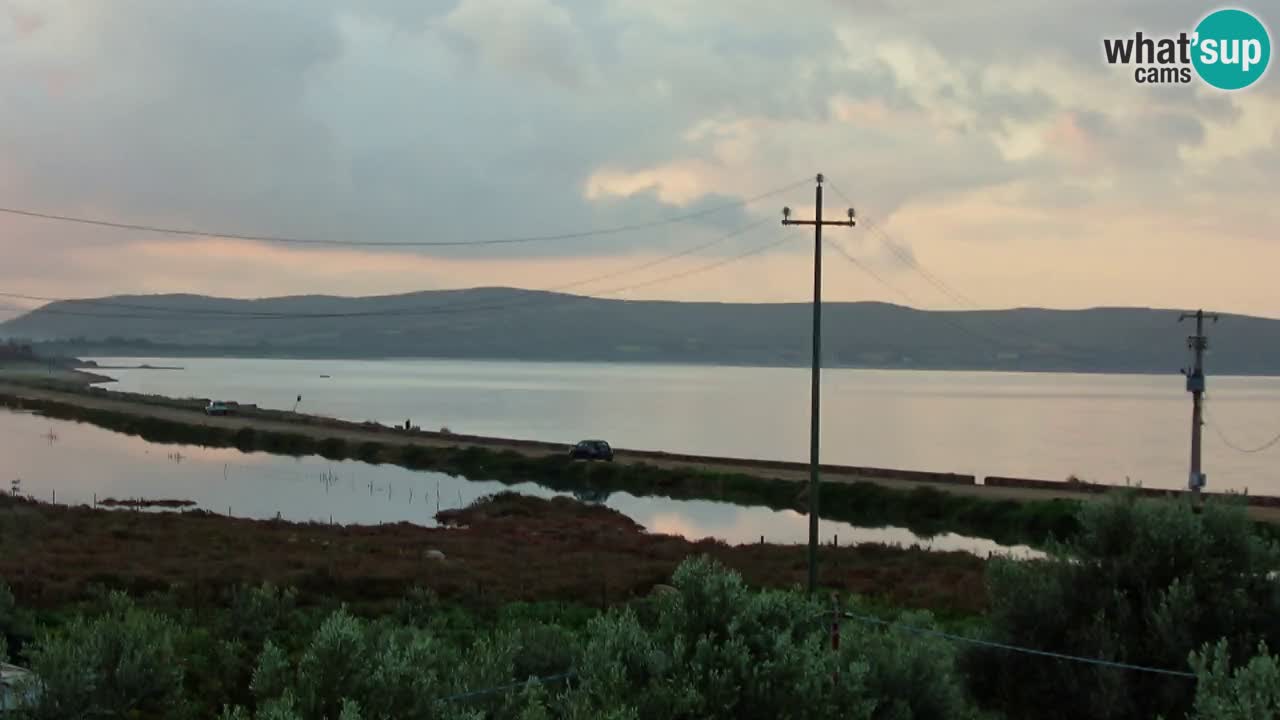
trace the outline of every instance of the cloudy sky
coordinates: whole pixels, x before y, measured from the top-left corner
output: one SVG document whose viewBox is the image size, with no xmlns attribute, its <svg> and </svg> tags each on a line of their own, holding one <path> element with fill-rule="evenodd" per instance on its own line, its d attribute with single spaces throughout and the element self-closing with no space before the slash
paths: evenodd
<svg viewBox="0 0 1280 720">
<path fill-rule="evenodd" d="M 805 230 L 780 227 L 780 206 L 812 212 L 812 184 L 737 207 L 732 204 L 825 172 L 830 215 L 843 216 L 844 194 L 876 228 L 827 231 L 886 285 L 830 252 L 825 293 L 832 299 L 877 299 L 937 308 L 1131 305 L 1210 308 L 1280 317 L 1280 201 L 1280 77 L 1273 71 L 1250 90 L 1226 95 L 1198 85 L 1150 88 L 1102 62 L 1102 37 L 1188 30 L 1213 6 L 1187 0 L 1034 0 L 951 3 L 917 0 L 0 0 L 0 206 L 134 223 L 355 242 L 465 241 L 566 233 L 652 221 L 728 205 L 720 211 L 650 229 L 545 242 L 460 248 L 320 247 L 165 236 L 0 215 L 0 291 L 49 296 L 190 291 L 247 297 L 303 293 L 370 294 L 477 285 L 547 288 L 615 272 L 616 276 L 574 290 L 613 297 L 779 301 L 808 296 L 812 247 Z M 711 271 L 650 283 L 787 238 L 779 247 Z M 638 272 L 624 271 L 755 224 L 743 235 Z M 911 257 L 953 291 L 941 291 L 898 257 Z"/>
</svg>

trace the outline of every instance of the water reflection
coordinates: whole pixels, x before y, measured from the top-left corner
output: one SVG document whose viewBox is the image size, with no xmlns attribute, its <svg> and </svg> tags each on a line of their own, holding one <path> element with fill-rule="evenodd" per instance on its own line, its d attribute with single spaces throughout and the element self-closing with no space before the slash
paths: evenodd
<svg viewBox="0 0 1280 720">
<path fill-rule="evenodd" d="M 634 519 L 652 532 L 678 535 L 694 540 L 713 537 L 735 545 L 763 541 L 781 544 L 802 544 L 808 542 L 808 517 L 792 510 L 777 511 L 762 507 L 746 507 L 711 501 L 673 501 L 661 498 L 638 497 L 625 493 L 615 493 L 604 503 Z M 841 545 L 871 543 L 904 546 L 917 545 L 930 550 L 971 552 L 983 556 L 990 554 L 1010 554 L 1020 557 L 1029 557 L 1041 554 L 1026 546 L 1004 546 L 993 541 L 947 533 L 926 540 L 903 528 L 892 527 L 878 528 L 859 527 L 843 522 L 822 520 L 820 524 L 821 542 Z"/>
<path fill-rule="evenodd" d="M 466 506 L 482 496 L 506 490 L 542 497 L 566 495 L 532 483 L 508 485 L 494 481 L 475 482 L 438 473 L 413 471 L 390 465 L 377 466 L 355 461 L 332 461 L 319 457 L 295 458 L 258 453 L 246 454 L 232 448 L 161 445 L 87 425 L 49 419 L 30 414 L 0 411 L 0 454 L 9 459 L 0 470 L 24 494 L 65 504 L 91 504 L 96 500 L 165 499 L 194 501 L 200 509 L 249 518 L 363 524 L 405 521 L 432 527 L 438 511 Z M 807 518 L 799 513 L 709 501 L 684 501 L 617 493 L 582 491 L 573 494 L 581 500 L 604 504 L 627 515 L 651 531 L 695 539 L 714 538 L 735 544 L 756 542 L 799 543 L 807 542 Z M 1010 550 L 988 540 L 951 535 L 924 540 L 901 528 L 862 528 L 843 523 L 823 521 L 823 542 L 838 540 L 841 545 L 871 542 L 973 552 L 982 555 Z M 1029 548 L 1017 547 L 1014 554 L 1030 555 Z"/>
</svg>

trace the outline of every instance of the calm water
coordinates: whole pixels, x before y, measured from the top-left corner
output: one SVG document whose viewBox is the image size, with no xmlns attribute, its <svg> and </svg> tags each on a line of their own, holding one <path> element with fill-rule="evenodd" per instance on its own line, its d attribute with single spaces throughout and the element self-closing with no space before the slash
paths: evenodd
<svg viewBox="0 0 1280 720">
<path fill-rule="evenodd" d="M 407 419 L 424 428 L 448 427 L 456 432 L 564 442 L 599 436 L 621 447 L 773 459 L 808 460 L 809 376 L 805 369 L 457 361 L 316 361 L 205 359 L 98 359 L 103 364 L 181 365 L 182 371 L 108 370 L 121 390 L 177 396 L 216 397 L 288 410 L 301 393 L 300 411 L 401 425 Z M 1093 482 L 1184 488 L 1189 450 L 1190 400 L 1180 375 L 1151 376 L 828 370 L 823 375 L 823 461 L 846 464 L 1061 480 L 1072 474 Z M 1238 446 L 1258 445 L 1280 431 L 1280 378 L 1210 378 L 1209 415 Z M 1280 494 L 1280 446 L 1251 456 L 1230 450 L 1208 426 L 1205 431 L 1204 464 L 1211 490 L 1244 489 L 1260 494 Z"/>
<path fill-rule="evenodd" d="M 367 524 L 404 521 L 434 527 L 436 510 L 461 507 L 482 496 L 505 490 L 545 497 L 561 494 L 533 484 L 509 486 L 494 482 L 473 482 L 441 474 L 314 457 L 298 459 L 229 449 L 155 444 L 88 425 L 50 419 L 31 414 L 0 411 L 0 486 L 7 491 L 13 479 L 21 479 L 21 493 L 64 504 L 91 504 L 96 497 L 190 500 L 209 511 L 262 519 L 280 515 L 287 520 Z M 679 501 L 615 493 L 604 502 L 654 532 L 682 535 L 691 539 L 716 538 L 735 543 L 757 542 L 762 535 L 772 543 L 807 542 L 807 517 L 794 512 L 705 501 Z M 858 528 L 844 523 L 822 522 L 823 539 L 838 535 L 840 543 L 871 542 L 973 552 L 982 555 L 1009 550 L 1024 556 L 1030 551 L 1023 547 L 1008 549 L 986 540 L 947 534 L 925 541 L 900 528 Z"/>
</svg>

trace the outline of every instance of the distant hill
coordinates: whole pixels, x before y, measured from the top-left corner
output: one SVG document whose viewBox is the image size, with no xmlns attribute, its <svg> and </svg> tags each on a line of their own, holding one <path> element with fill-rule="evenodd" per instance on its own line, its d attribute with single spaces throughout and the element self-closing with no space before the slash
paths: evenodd
<svg viewBox="0 0 1280 720">
<path fill-rule="evenodd" d="M 810 306 L 805 303 L 777 304 L 698 303 L 615 300 L 502 288 L 482 288 L 359 298 L 305 296 L 244 300 L 188 295 L 117 296 L 94 301 L 57 302 L 0 324 L 0 336 L 34 341 L 43 353 L 175 356 L 191 355 L 344 358 L 421 357 L 583 361 L 629 361 L 804 366 L 810 361 Z M 895 368 L 1175 373 L 1188 362 L 1185 338 L 1192 326 L 1177 323 L 1178 311 L 1134 308 L 1102 308 L 1074 311 L 1032 309 L 962 312 L 924 311 L 882 303 L 828 303 L 824 305 L 824 361 L 828 366 Z M 1280 374 L 1280 320 L 1226 314 L 1211 332 L 1210 369 L 1219 374 Z"/>
</svg>

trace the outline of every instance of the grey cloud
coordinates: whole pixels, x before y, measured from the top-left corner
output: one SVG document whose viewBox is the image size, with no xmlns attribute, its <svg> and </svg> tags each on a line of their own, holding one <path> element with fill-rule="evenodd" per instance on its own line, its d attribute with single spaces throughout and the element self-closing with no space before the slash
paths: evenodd
<svg viewBox="0 0 1280 720">
<path fill-rule="evenodd" d="M 30 72 L 5 82 L 32 101 L 0 120 L 0 145 L 24 177 L 24 201 L 36 207 L 103 207 L 128 220 L 187 223 L 220 230 L 337 238 L 405 241 L 533 234 L 628 222 L 627 206 L 584 202 L 579 188 L 598 166 L 642 167 L 689 151 L 681 136 L 696 122 L 718 113 L 813 117 L 824 105 L 823 94 L 811 90 L 820 79 L 792 85 L 793 64 L 774 68 L 771 57 L 756 57 L 757 48 L 722 48 L 724 55 L 679 51 L 679 43 L 653 48 L 638 42 L 615 58 L 606 80 L 617 86 L 594 94 L 551 91 L 527 82 L 530 72 L 569 73 L 577 55 L 514 67 L 510 61 L 534 59 L 557 44 L 522 46 L 528 38 L 506 38 L 516 49 L 488 48 L 483 33 L 471 32 L 469 56 L 461 56 L 440 29 L 459 7 L 440 6 L 389 41 L 388 20 L 402 19 L 407 6 L 385 2 L 365 12 L 338 11 L 338 3 L 277 5 L 138 2 L 126 7 L 95 5 L 103 17 L 87 47 L 61 49 L 80 66 L 84 85 L 99 89 L 55 95 L 41 88 L 39 61 L 27 61 Z M 668 83 L 666 97 L 642 84 L 656 76 Z M 578 7 L 584 25 L 597 28 L 602 20 Z M 583 252 L 583 244 L 563 243 L 560 252 Z M 531 27 L 514 29 L 535 36 L 542 27 L 532 18 Z M 656 205 L 668 215 L 683 209 Z"/>
<path fill-rule="evenodd" d="M 588 201 L 581 196 L 586 180 L 601 167 L 636 171 L 690 158 L 718 162 L 708 141 L 689 141 L 686 132 L 703 121 L 748 118 L 777 123 L 760 136 L 753 163 L 768 163 L 778 185 L 813 167 L 841 177 L 856 203 L 887 217 L 903 205 L 1027 177 L 1050 183 L 1057 168 L 1046 162 L 1006 163 L 988 136 L 1002 121 L 1043 119 L 1060 110 L 1046 93 L 977 88 L 976 74 L 985 61 L 1029 58 L 1047 52 L 1096 73 L 1099 36 L 1149 15 L 1172 24 L 1191 3 L 1147 3 L 1118 10 L 1100 0 L 1066 9 L 1050 0 L 946 6 L 934 2 L 870 0 L 841 4 L 849 20 L 885 36 L 924 37 L 968 76 L 964 86 L 944 91 L 978 118 L 959 141 L 942 142 L 926 130 L 832 124 L 829 101 L 834 94 L 881 102 L 895 116 L 922 110 L 884 64 L 844 68 L 831 18 L 774 3 L 702 4 L 528 0 L 519 6 L 492 3 L 308 0 L 277 2 L 169 0 L 98 1 L 49 6 L 41 28 L 0 48 L 7 72 L 0 77 L 0 182 L 13 173 L 11 205 L 101 213 L 146 222 L 350 240 L 460 240 L 554 233 L 652 220 L 731 200 L 731 194 L 709 194 L 687 208 L 669 206 L 649 192 L 622 199 Z M 1147 124 L 1124 125 L 1100 113 L 1088 129 L 1138 173 L 1168 170 L 1177 146 L 1201 139 L 1197 118 L 1234 112 L 1230 100 L 1215 96 L 1163 103 Z M 735 227 L 800 197 L 649 232 L 482 251 L 496 255 L 585 254 L 673 248 Z M 57 28 L 89 13 L 84 41 L 61 40 Z M 61 72 L 73 79 L 61 92 L 49 79 Z M 439 254 L 488 256 L 471 249 Z"/>
<path fill-rule="evenodd" d="M 442 24 L 469 54 L 515 72 L 534 72 L 564 86 L 578 88 L 587 84 L 594 72 L 594 64 L 581 31 L 564 8 L 550 0 L 464 0 L 444 18 Z"/>
</svg>

